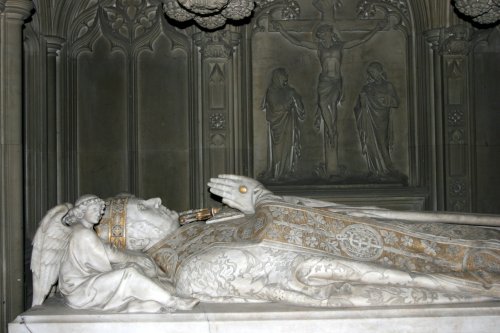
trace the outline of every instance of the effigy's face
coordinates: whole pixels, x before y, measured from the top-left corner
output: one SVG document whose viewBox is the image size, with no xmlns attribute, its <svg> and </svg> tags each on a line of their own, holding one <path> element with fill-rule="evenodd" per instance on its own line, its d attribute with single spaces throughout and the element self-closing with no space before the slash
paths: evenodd
<svg viewBox="0 0 500 333">
<path fill-rule="evenodd" d="M 126 244 L 128 249 L 135 250 L 145 251 L 156 243 L 176 230 L 179 226 L 177 213 L 163 206 L 160 198 L 154 198 L 146 200 L 138 198 L 130 198 L 127 207 L 127 239 Z"/>
<path fill-rule="evenodd" d="M 139 200 L 137 204 L 138 219 L 150 221 L 153 224 L 165 227 L 167 230 L 173 227 L 177 228 L 178 224 L 178 219 L 179 215 L 174 211 L 170 210 L 163 205 L 160 198 L 154 198 L 146 200 Z"/>
</svg>

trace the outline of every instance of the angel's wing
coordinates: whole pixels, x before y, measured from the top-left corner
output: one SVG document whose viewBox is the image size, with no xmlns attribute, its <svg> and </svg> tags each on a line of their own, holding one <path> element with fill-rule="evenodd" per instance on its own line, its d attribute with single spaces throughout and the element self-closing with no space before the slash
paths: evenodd
<svg viewBox="0 0 500 333">
<path fill-rule="evenodd" d="M 62 223 L 62 219 L 72 206 L 69 202 L 57 206 L 48 211 L 40 223 L 33 241 L 33 248 L 31 260 L 31 268 L 33 275 L 33 301 L 32 306 L 41 305 L 49 292 L 52 286 L 57 280 L 62 256 L 63 256 L 66 249 L 71 229 Z"/>
</svg>

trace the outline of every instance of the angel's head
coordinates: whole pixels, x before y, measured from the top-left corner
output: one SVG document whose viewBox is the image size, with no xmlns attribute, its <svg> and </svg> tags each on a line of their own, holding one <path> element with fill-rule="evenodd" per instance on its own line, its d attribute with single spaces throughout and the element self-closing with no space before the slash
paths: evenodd
<svg viewBox="0 0 500 333">
<path fill-rule="evenodd" d="M 176 230 L 179 226 L 177 213 L 166 208 L 162 203 L 160 198 L 154 198 L 146 200 L 129 195 L 121 195 L 107 200 L 105 214 L 96 229 L 100 238 L 120 248 L 126 248 L 130 250 L 145 251 L 162 239 Z"/>
<path fill-rule="evenodd" d="M 83 195 L 77 199 L 73 208 L 71 208 L 68 212 L 63 218 L 63 222 L 67 225 L 71 225 L 77 222 L 85 221 L 93 225 L 98 223 L 104 211 L 105 203 L 102 199 L 94 195 L 90 195 L 86 194 L 88 195 Z"/>
</svg>

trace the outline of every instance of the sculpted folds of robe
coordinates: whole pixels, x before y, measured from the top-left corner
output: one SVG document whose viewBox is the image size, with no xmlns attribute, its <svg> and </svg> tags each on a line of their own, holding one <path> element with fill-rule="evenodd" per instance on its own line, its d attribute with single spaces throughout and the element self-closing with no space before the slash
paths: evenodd
<svg viewBox="0 0 500 333">
<path fill-rule="evenodd" d="M 363 87 L 354 109 L 355 116 L 363 153 L 366 158 L 368 169 L 373 175 L 385 175 L 391 173 L 393 169 L 390 153 L 392 130 L 390 126 L 390 114 L 392 108 L 398 107 L 399 103 L 397 94 L 392 84 L 387 81 L 383 80 L 368 83 Z"/>
<path fill-rule="evenodd" d="M 142 301 L 130 296 L 128 291 L 131 284 L 141 283 L 144 278 L 131 266 L 118 269 L 111 262 L 125 262 L 125 254 L 114 249 L 100 240 L 93 229 L 88 229 L 79 224 L 72 225 L 73 230 L 70 237 L 67 250 L 62 260 L 59 278 L 59 290 L 65 297 L 69 305 L 74 308 L 79 308 L 116 311 L 122 311 L 133 302 Z"/>
<path fill-rule="evenodd" d="M 324 306 L 349 306 L 423 304 L 475 301 L 500 298 L 500 232 L 493 229 L 453 225 L 394 221 L 380 218 L 360 217 L 346 210 L 344 206 L 301 198 L 269 196 L 258 201 L 255 214 L 235 221 L 213 224 L 196 223 L 185 226 L 153 247 L 149 252 L 181 294 L 191 295 L 204 301 L 231 302 L 273 300 L 303 305 Z"/>
</svg>

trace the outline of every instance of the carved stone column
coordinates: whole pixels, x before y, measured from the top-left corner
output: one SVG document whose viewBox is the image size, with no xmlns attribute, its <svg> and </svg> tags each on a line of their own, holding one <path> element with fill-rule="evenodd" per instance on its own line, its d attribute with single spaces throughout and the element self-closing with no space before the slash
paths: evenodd
<svg viewBox="0 0 500 333">
<path fill-rule="evenodd" d="M 434 209 L 445 210 L 445 191 L 444 186 L 445 182 L 444 167 L 443 139 L 442 108 L 442 73 L 441 58 L 439 53 L 440 29 L 434 29 L 426 32 L 425 37 L 432 50 L 429 68 L 430 73 L 429 78 L 433 78 L 430 83 L 429 91 L 432 103 L 432 119 L 433 129 L 431 142 L 433 147 L 431 174 L 432 178 L 431 185 L 432 183 L 432 198 L 434 198 L 432 205 Z"/>
<path fill-rule="evenodd" d="M 1 300 L 0 311 L 1 329 L 6 330 L 6 323 L 11 320 L 24 309 L 23 298 L 24 289 L 23 260 L 23 193 L 22 138 L 22 27 L 33 5 L 31 1 L 21 0 L 6 0 L 0 8 L 0 168 L 0 257 L 2 270 L 1 283 Z"/>
<path fill-rule="evenodd" d="M 434 57 L 434 88 L 433 92 L 436 106 L 435 115 L 437 169 L 438 198 L 439 204 L 437 209 L 445 209 L 449 211 L 457 211 L 468 212 L 472 211 L 471 189 L 473 185 L 472 174 L 473 138 L 471 133 L 469 91 L 469 52 L 472 47 L 472 31 L 468 26 L 458 25 L 447 28 L 428 31 L 428 40 L 433 47 Z"/>
<path fill-rule="evenodd" d="M 192 192 L 202 194 L 198 197 L 191 199 L 195 205 L 210 205 L 210 195 L 206 189 L 206 184 L 210 177 L 229 172 L 239 173 L 243 171 L 236 161 L 237 150 L 241 147 L 240 132 L 242 127 L 241 120 L 241 67 L 239 61 L 240 52 L 238 48 L 241 38 L 240 33 L 227 30 L 211 32 L 197 32 L 193 37 L 199 52 L 195 76 L 197 76 L 199 101 L 194 123 L 199 124 L 197 130 L 197 143 L 200 147 L 194 164 L 199 171 L 193 170 L 197 175 Z"/>
<path fill-rule="evenodd" d="M 61 170 L 60 162 L 61 158 L 57 155 L 60 151 L 58 133 L 60 133 L 60 116 L 58 113 L 58 72 L 58 56 L 65 39 L 55 36 L 45 36 L 47 48 L 47 187 L 46 191 L 47 195 L 47 203 L 48 207 L 52 207 L 62 200 L 57 196 L 61 194 L 60 186 L 61 182 L 60 176 Z"/>
</svg>

